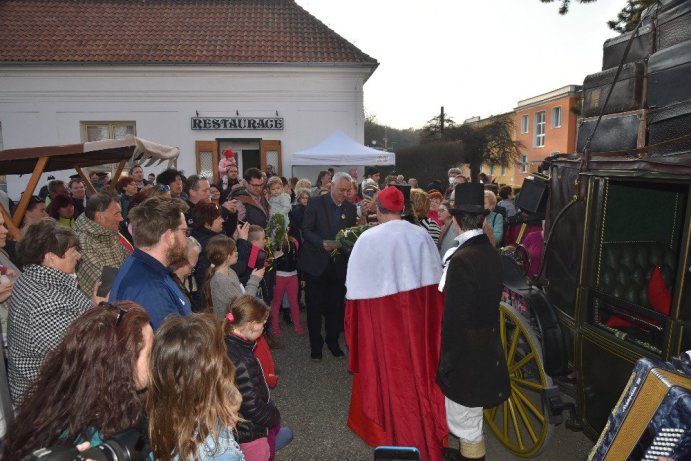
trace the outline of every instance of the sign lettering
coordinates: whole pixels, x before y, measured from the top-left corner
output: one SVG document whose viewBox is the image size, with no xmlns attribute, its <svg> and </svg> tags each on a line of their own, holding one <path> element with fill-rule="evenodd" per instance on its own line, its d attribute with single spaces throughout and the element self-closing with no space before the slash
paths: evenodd
<svg viewBox="0 0 691 461">
<path fill-rule="evenodd" d="M 284 129 L 284 119 L 277 117 L 266 118 L 262 117 L 191 117 L 191 130 L 282 130 Z"/>
</svg>

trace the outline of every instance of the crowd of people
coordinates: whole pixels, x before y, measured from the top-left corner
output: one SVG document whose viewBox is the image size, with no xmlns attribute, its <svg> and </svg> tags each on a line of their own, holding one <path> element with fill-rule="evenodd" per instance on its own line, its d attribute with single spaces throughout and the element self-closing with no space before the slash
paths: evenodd
<svg viewBox="0 0 691 461">
<path fill-rule="evenodd" d="M 496 247 L 504 243 L 504 220 L 514 212 L 511 190 L 499 189 L 500 200 L 480 183 L 469 183 L 458 169 L 450 169 L 447 187 L 436 181 L 421 189 L 415 179 L 392 174 L 382 180 L 379 170 L 368 166 L 362 179 L 357 171 L 321 171 L 315 181 L 276 176 L 271 169 L 248 168 L 241 177 L 230 148 L 219 165 L 220 181 L 169 169 L 147 178 L 138 164 L 112 185 L 107 174 L 93 173 L 87 186 L 77 174 L 67 183 L 53 179 L 45 186 L 45 197 L 32 196 L 21 223 L 22 240 L 10 242 L 0 214 L 0 303 L 9 384 L 16 424 L 9 424 L 2 443 L 5 459 L 21 459 L 35 449 L 56 445 L 92 446 L 124 430 L 136 428 L 148 437 L 155 459 L 268 460 L 293 439 L 268 391 L 278 383 L 269 347 L 280 347 L 285 326 L 304 336 L 300 310 L 305 308 L 310 360 L 322 362 L 324 345 L 335 359 L 347 357 L 340 338 L 344 334 L 353 381 L 349 426 L 370 445 L 411 445 L 420 448 L 424 459 L 483 459 L 481 406 L 494 405 L 508 397 L 508 373 L 498 346 L 498 305 L 501 292 Z M 338 239 L 346 229 L 369 225 L 352 247 Z M 442 440 L 449 431 L 461 438 L 461 452 L 442 448 Z"/>
</svg>

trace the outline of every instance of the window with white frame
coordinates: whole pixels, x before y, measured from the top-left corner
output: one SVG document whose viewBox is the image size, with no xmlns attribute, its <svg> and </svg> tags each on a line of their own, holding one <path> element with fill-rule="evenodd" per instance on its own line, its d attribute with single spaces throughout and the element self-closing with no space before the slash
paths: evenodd
<svg viewBox="0 0 691 461">
<path fill-rule="evenodd" d="M 90 121 L 81 123 L 82 142 L 87 142 L 98 141 L 108 139 L 122 139 L 129 135 L 136 135 L 136 123 L 132 121 Z M 99 170 L 107 169 L 111 170 L 111 176 L 117 167 L 116 163 L 110 165 L 104 165 Z M 134 166 L 132 162 L 128 161 L 125 166 L 125 171 Z"/>
<path fill-rule="evenodd" d="M 490 176 L 494 176 L 495 166 L 494 164 L 491 164 L 489 168 L 489 174 Z"/>
<path fill-rule="evenodd" d="M 521 133 L 523 134 L 528 133 L 529 129 L 529 116 L 527 115 L 522 115 L 521 120 Z"/>
<path fill-rule="evenodd" d="M 504 176 L 506 172 L 506 167 L 505 165 L 501 165 L 500 170 L 500 176 Z"/>
<path fill-rule="evenodd" d="M 107 139 L 122 139 L 129 135 L 136 135 L 136 123 L 131 121 L 115 121 L 111 122 L 81 122 L 82 132 L 82 141 L 85 142 L 97 141 Z"/>
<path fill-rule="evenodd" d="M 528 173 L 528 155 L 524 154 L 522 154 L 520 158 L 520 169 L 521 173 Z"/>
<path fill-rule="evenodd" d="M 540 111 L 535 113 L 535 128 L 534 147 L 540 147 L 544 146 L 545 142 L 545 135 L 546 115 L 545 111 Z"/>
<path fill-rule="evenodd" d="M 561 119 L 561 115 L 562 115 L 560 106 L 559 106 L 552 108 L 552 128 L 560 128 L 562 124 Z"/>
</svg>

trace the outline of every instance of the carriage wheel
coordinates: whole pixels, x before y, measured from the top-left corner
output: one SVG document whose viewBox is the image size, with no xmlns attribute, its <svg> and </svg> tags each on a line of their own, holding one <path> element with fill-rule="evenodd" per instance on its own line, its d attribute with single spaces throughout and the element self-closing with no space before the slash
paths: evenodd
<svg viewBox="0 0 691 461">
<path fill-rule="evenodd" d="M 536 456 L 552 437 L 554 428 L 549 422 L 547 408 L 543 400 L 543 390 L 553 386 L 551 378 L 544 373 L 540 344 L 526 319 L 505 303 L 500 303 L 500 336 L 510 376 L 511 394 L 507 400 L 495 407 L 484 410 L 484 417 L 487 425 L 507 449 L 517 456 L 524 457 Z"/>
</svg>

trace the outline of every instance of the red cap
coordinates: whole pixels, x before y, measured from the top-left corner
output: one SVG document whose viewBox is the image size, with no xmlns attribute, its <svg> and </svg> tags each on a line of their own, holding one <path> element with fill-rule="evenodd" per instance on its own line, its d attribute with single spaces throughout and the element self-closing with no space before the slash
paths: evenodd
<svg viewBox="0 0 691 461">
<path fill-rule="evenodd" d="M 389 186 L 381 191 L 378 195 L 378 199 L 382 206 L 390 211 L 399 212 L 403 211 L 404 207 L 404 198 L 403 194 L 399 189 L 394 186 Z"/>
<path fill-rule="evenodd" d="M 235 156 L 234 152 L 230 147 L 223 152 L 223 155 L 227 158 L 234 158 Z"/>
</svg>

